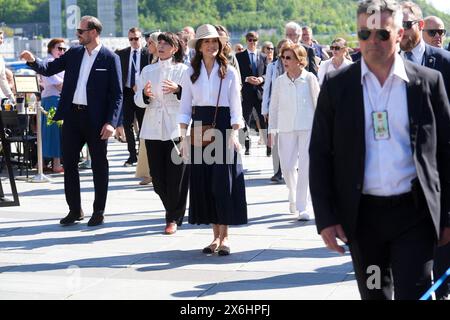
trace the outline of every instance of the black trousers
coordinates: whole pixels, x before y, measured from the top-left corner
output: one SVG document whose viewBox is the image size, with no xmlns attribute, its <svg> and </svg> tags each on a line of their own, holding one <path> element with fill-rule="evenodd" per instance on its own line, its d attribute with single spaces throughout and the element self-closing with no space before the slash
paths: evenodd
<svg viewBox="0 0 450 320">
<path fill-rule="evenodd" d="M 395 201 L 384 201 L 379 197 L 363 196 L 360 205 L 356 236 L 349 244 L 359 290 L 363 300 L 390 300 L 393 296 L 397 300 L 418 300 L 431 286 L 431 274 L 433 266 L 433 256 L 436 244 L 436 238 L 430 214 L 424 206 L 416 207 L 411 193 Z"/>
<path fill-rule="evenodd" d="M 447 270 L 450 266 L 450 244 L 437 248 L 435 256 L 434 267 L 434 280 L 437 281 Z M 449 295 L 450 295 L 450 280 L 449 278 L 440 286 L 436 292 L 436 298 L 441 299 Z"/>
<path fill-rule="evenodd" d="M 180 161 L 176 164 L 171 157 L 179 157 L 174 150 L 174 146 L 172 141 L 149 140 L 145 140 L 151 176 L 154 189 L 162 201 L 166 211 L 166 222 L 175 222 L 181 226 L 186 210 L 186 206 L 189 183 L 189 166 Z"/>
<path fill-rule="evenodd" d="M 70 210 L 74 212 L 79 212 L 81 208 L 80 183 L 80 179 L 78 167 L 79 158 L 82 147 L 87 143 L 91 158 L 94 183 L 95 197 L 93 208 L 94 212 L 103 211 L 105 208 L 107 196 L 109 173 L 109 167 L 107 157 L 107 140 L 101 140 L 100 133 L 102 128 L 92 128 L 87 110 L 83 111 L 77 111 L 73 109 L 66 115 L 62 130 L 62 156 L 64 163 L 64 183 L 66 200 Z"/>
<path fill-rule="evenodd" d="M 128 147 L 129 155 L 130 159 L 137 161 L 136 142 L 134 130 L 134 120 L 136 117 L 139 127 L 139 131 L 142 126 L 143 118 L 146 110 L 135 105 L 134 100 L 134 92 L 132 89 L 124 87 L 124 91 L 123 112 L 123 125 Z"/>
</svg>

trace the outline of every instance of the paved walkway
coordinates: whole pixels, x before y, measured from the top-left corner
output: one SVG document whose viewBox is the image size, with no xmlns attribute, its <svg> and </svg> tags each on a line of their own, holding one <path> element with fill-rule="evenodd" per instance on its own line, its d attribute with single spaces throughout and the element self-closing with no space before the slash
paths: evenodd
<svg viewBox="0 0 450 320">
<path fill-rule="evenodd" d="M 63 228 L 57 222 L 68 213 L 64 197 L 62 175 L 52 175 L 53 183 L 35 184 L 17 181 L 21 205 L 15 208 L 0 208 L 0 299 L 262 299 L 266 300 L 289 299 L 359 299 L 349 254 L 340 256 L 325 249 L 312 221 L 300 222 L 288 211 L 287 190 L 284 184 L 270 185 L 271 159 L 266 157 L 264 147 L 255 147 L 251 156 L 243 157 L 246 170 L 249 225 L 231 228 L 230 236 L 232 253 L 229 257 L 205 256 L 200 250 L 213 239 L 210 227 L 184 224 L 174 236 L 163 235 L 165 223 L 163 206 L 151 186 L 138 186 L 139 179 L 134 178 L 134 168 L 125 168 L 121 166 L 127 157 L 126 145 L 111 140 L 109 150 L 111 172 L 105 225 L 95 228 L 86 227 L 87 219 L 75 226 Z M 84 211 L 89 219 L 93 198 L 92 172 L 86 169 L 82 174 L 82 198 Z"/>
</svg>

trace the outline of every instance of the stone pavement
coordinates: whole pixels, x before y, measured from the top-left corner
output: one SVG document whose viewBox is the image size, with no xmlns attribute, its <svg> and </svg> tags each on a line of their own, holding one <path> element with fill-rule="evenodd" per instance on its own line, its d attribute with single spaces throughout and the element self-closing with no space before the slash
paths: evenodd
<svg viewBox="0 0 450 320">
<path fill-rule="evenodd" d="M 300 222 L 288 211 L 287 190 L 284 184 L 272 185 L 269 180 L 272 174 L 271 159 L 265 156 L 265 149 L 254 142 L 251 156 L 243 156 L 246 176 L 249 223 L 245 226 L 231 228 L 230 235 L 232 255 L 225 257 L 203 255 L 200 250 L 212 240 L 211 227 L 184 224 L 175 235 L 167 236 L 162 233 L 165 225 L 163 206 L 151 186 L 138 186 L 139 179 L 134 178 L 134 168 L 121 167 L 127 156 L 126 145 L 112 140 L 109 146 L 110 184 L 105 225 L 89 229 L 86 224 L 91 212 L 93 199 L 92 172 L 86 169 L 81 173 L 83 209 L 88 218 L 75 226 L 63 228 L 57 223 L 67 212 L 63 189 L 63 175 L 52 175 L 53 183 L 35 184 L 17 181 L 21 206 L 14 208 L 0 208 L 0 299 L 235 299 L 240 300 L 359 299 L 349 254 L 342 256 L 328 251 L 317 234 L 314 221 Z"/>
</svg>

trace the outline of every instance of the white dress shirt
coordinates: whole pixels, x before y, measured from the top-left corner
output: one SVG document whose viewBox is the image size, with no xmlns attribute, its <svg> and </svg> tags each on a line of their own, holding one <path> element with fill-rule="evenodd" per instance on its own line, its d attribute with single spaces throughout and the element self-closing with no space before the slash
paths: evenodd
<svg viewBox="0 0 450 320">
<path fill-rule="evenodd" d="M 293 81 L 288 77 L 287 72 L 277 78 L 272 89 L 272 95 L 269 110 L 269 132 L 274 134 L 308 130 L 312 129 L 313 120 L 320 89 L 317 79 L 313 74 L 305 70 L 303 70 L 300 76 Z"/>
<path fill-rule="evenodd" d="M 134 98 L 136 106 L 146 108 L 140 133 L 140 138 L 148 140 L 157 140 L 166 141 L 180 137 L 180 133 L 177 118 L 180 107 L 180 103 L 175 94 L 163 94 L 161 85 L 163 80 L 170 80 L 180 85 L 182 80 L 183 75 L 188 68 L 184 63 L 174 63 L 172 58 L 164 61 L 160 60 L 156 64 L 147 65 L 143 70 L 137 82 L 137 91 Z M 155 97 L 150 99 L 150 105 L 145 103 L 143 97 L 143 89 L 149 80 L 152 84 L 152 91 Z"/>
<path fill-rule="evenodd" d="M 426 45 L 423 39 L 422 39 L 418 45 L 414 48 L 412 50 L 412 56 L 413 62 L 419 65 L 424 65 L 424 57 L 426 49 Z M 407 59 L 405 52 L 402 52 L 405 59 Z"/>
<path fill-rule="evenodd" d="M 209 77 L 203 61 L 202 60 L 200 76 L 194 84 L 193 84 L 190 78 L 193 73 L 192 66 L 184 73 L 182 83 L 182 94 L 180 112 L 178 119 L 178 123 L 191 124 L 192 106 L 216 106 L 219 90 L 220 83 L 219 70 L 219 66 L 217 62 L 214 63 L 214 66 Z M 240 96 L 240 92 L 241 88 L 238 73 L 234 67 L 228 65 L 226 76 L 223 80 L 219 103 L 219 107 L 229 107 L 231 116 L 231 126 L 236 124 L 242 127 L 244 125 L 242 113 L 242 108 Z"/>
<path fill-rule="evenodd" d="M 339 70 L 353 63 L 353 62 L 345 58 L 344 58 L 342 63 L 337 69 L 335 66 L 332 62 L 333 58 L 330 59 L 322 62 L 320 65 L 318 73 L 319 84 L 322 85 L 323 82 L 326 74 L 333 71 Z"/>
<path fill-rule="evenodd" d="M 132 67 L 133 61 L 133 54 L 135 50 L 136 52 L 136 57 L 135 72 L 136 70 L 135 78 L 135 82 L 137 82 L 138 76 L 140 71 L 141 55 L 141 50 L 143 49 L 139 48 L 137 49 L 131 48 L 129 60 L 129 65 L 127 78 L 126 87 L 130 88 L 131 74 Z"/>
<path fill-rule="evenodd" d="M 395 61 L 387 80 L 382 88 L 376 76 L 368 68 L 363 58 L 360 66 L 362 70 L 361 81 L 363 87 L 365 118 L 365 140 L 366 144 L 365 165 L 365 171 L 363 193 L 376 196 L 390 196 L 402 194 L 411 191 L 411 182 L 417 175 L 411 147 L 408 106 L 406 85 L 409 81 L 401 55 L 396 55 Z M 389 140 L 375 140 L 372 113 L 387 110 L 390 136 Z"/>
<path fill-rule="evenodd" d="M 88 51 L 85 47 L 85 51 L 80 68 L 80 71 L 77 83 L 76 89 L 72 103 L 82 105 L 87 105 L 87 91 L 86 89 L 91 70 L 97 56 L 103 44 L 99 44 L 91 53 L 91 55 L 88 54 Z"/>
<path fill-rule="evenodd" d="M 49 77 L 41 76 L 42 84 L 44 89 L 43 90 L 41 94 L 42 98 L 44 98 L 54 96 L 60 96 L 61 91 L 57 88 L 57 86 L 63 84 L 64 75 L 64 71 Z M 48 62 L 54 61 L 56 59 L 51 55 L 49 54 L 45 61 Z"/>
</svg>

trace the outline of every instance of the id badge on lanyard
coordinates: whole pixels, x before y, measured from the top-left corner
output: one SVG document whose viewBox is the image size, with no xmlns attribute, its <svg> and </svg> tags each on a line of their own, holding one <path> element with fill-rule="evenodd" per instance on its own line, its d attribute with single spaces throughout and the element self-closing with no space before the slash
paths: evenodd
<svg viewBox="0 0 450 320">
<path fill-rule="evenodd" d="M 387 111 L 383 111 L 381 112 L 372 112 L 372 119 L 373 123 L 374 137 L 376 141 L 385 140 L 389 140 L 390 138 L 390 134 L 388 117 L 388 113 Z"/>
</svg>

